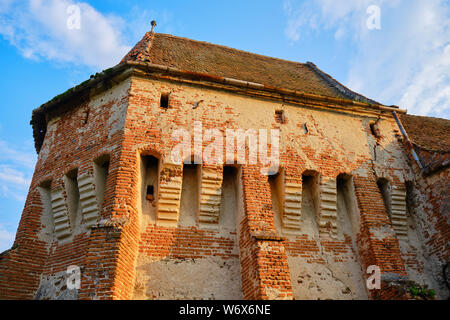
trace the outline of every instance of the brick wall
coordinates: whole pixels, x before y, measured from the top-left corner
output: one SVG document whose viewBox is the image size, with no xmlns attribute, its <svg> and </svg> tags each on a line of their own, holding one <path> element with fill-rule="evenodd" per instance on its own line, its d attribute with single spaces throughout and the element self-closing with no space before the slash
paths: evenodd
<svg viewBox="0 0 450 320">
<path fill-rule="evenodd" d="M 406 295 L 394 285 L 396 281 L 412 275 L 410 269 L 424 275 L 424 282 L 434 285 L 427 268 L 418 268 L 407 248 L 402 249 L 377 185 L 377 179 L 383 176 L 399 187 L 418 176 L 411 164 L 392 115 L 322 110 L 329 105 L 283 103 L 275 98 L 262 99 L 167 79 L 132 77 L 72 110 L 56 116 L 50 121 L 13 248 L 0 256 L 0 298 L 31 299 L 35 297 L 52 299 L 64 297 L 64 292 L 49 280 L 73 265 L 81 266 L 81 288 L 74 294 L 77 299 L 185 298 L 268 299 L 366 299 L 403 299 Z M 226 129 L 280 129 L 280 159 L 283 176 L 280 206 L 276 207 L 268 178 L 261 173 L 261 165 L 248 164 L 236 166 L 234 225 L 225 225 L 221 219 L 208 223 L 185 225 L 180 203 L 184 166 L 171 163 L 170 153 L 177 142 L 172 139 L 173 130 L 184 128 L 192 133 L 195 121 L 201 121 L 203 129 L 217 129 L 224 134 Z M 42 182 L 52 180 L 51 189 L 62 188 L 65 200 L 67 195 L 63 177 L 73 169 L 78 169 L 78 177 L 93 173 L 93 161 L 104 154 L 109 154 L 110 162 L 104 199 L 95 224 L 87 228 L 82 222 L 70 224 L 70 238 L 49 241 L 42 236 L 44 207 L 38 189 Z M 429 262 L 431 268 L 448 258 L 448 223 L 445 217 L 445 195 L 439 194 L 433 184 L 448 185 L 447 171 L 418 184 L 418 216 L 424 237 L 417 240 L 435 260 Z M 142 207 L 140 155 L 152 155 L 159 159 L 160 171 L 155 220 L 145 216 Z M 317 175 L 316 202 L 308 206 L 302 199 L 302 175 L 312 172 Z M 382 274 L 382 289 L 367 291 L 365 286 L 366 268 L 371 265 L 380 266 Z M 338 177 L 345 173 L 352 183 L 344 202 L 337 185 Z M 220 180 L 224 171 L 222 162 L 215 167 L 201 167 L 200 175 L 213 172 Z M 161 108 L 159 104 L 161 92 L 170 93 L 169 108 Z M 286 225 L 287 208 L 297 208 L 287 217 L 301 222 Z M 377 119 L 378 137 L 372 135 L 369 124 Z M 283 108 L 284 122 L 277 121 L 276 112 Z M 219 290 L 222 279 L 228 279 L 226 288 Z M 199 196 L 203 185 L 209 179 L 199 180 Z M 422 246 L 415 251 L 422 254 Z"/>
</svg>

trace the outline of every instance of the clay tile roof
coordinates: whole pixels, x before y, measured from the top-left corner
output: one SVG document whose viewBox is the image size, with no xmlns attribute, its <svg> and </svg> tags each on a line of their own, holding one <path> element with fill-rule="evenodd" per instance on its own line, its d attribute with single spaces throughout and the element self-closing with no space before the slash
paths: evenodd
<svg viewBox="0 0 450 320">
<path fill-rule="evenodd" d="M 343 86 L 334 79 L 317 68 L 314 64 L 293 62 L 251 53 L 227 47 L 164 34 L 148 32 L 138 44 L 123 58 L 122 63 L 128 61 L 135 61 L 146 62 L 180 69 L 186 71 L 194 72 L 258 83 L 269 86 L 300 91 L 307 93 L 325 96 L 348 99 L 378 104 L 380 104 L 354 92 Z"/>
<path fill-rule="evenodd" d="M 170 67 L 189 72 L 256 83 L 270 87 L 293 90 L 314 95 L 358 101 L 377 105 L 381 104 L 349 89 L 321 70 L 311 62 L 303 63 L 294 62 L 255 54 L 227 47 L 159 33 L 148 32 L 122 60 L 120 64 L 93 76 L 88 80 L 56 97 L 34 110 L 31 122 L 37 153 L 40 149 L 46 133 L 46 114 L 59 109 L 69 109 L 73 106 L 70 102 L 73 97 L 84 98 L 88 97 L 90 88 L 127 67 L 126 62 L 141 62 Z"/>
<path fill-rule="evenodd" d="M 402 124 L 407 132 L 409 137 L 415 148 L 423 166 L 424 174 L 428 175 L 446 168 L 450 166 L 450 120 L 420 116 L 408 115 L 400 115 Z"/>
<path fill-rule="evenodd" d="M 411 141 L 417 146 L 430 151 L 435 151 L 450 152 L 450 120 L 438 118 L 403 114 L 400 115 L 402 123 L 406 130 Z"/>
</svg>

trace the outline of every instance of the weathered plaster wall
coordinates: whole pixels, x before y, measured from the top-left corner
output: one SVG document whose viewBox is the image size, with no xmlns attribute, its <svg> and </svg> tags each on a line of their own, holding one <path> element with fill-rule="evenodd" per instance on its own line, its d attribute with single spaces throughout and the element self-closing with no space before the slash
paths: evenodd
<svg viewBox="0 0 450 320">
<path fill-rule="evenodd" d="M 237 176 L 229 175 L 224 179 L 220 215 L 220 222 L 214 230 L 202 230 L 197 227 L 197 218 L 199 189 L 198 188 L 199 172 L 195 169 L 185 167 L 183 173 L 183 182 L 179 216 L 179 226 L 175 229 L 156 226 L 156 221 L 147 221 L 145 230 L 141 236 L 140 251 L 137 262 L 135 287 L 133 299 L 208 299 L 237 300 L 242 299 L 240 265 L 236 233 L 236 217 L 238 205 L 242 205 L 242 201 L 237 201 Z"/>
<path fill-rule="evenodd" d="M 371 181 L 375 197 L 374 202 L 382 199 L 373 176 L 387 177 L 400 184 L 410 179 L 412 175 L 395 123 L 391 117 L 378 119 L 381 138 L 376 138 L 371 134 L 369 122 L 377 121 L 377 117 L 364 117 L 354 114 L 344 114 L 262 100 L 192 86 L 134 78 L 132 90 L 133 99 L 130 104 L 129 115 L 133 125 L 128 134 L 132 137 L 136 149 L 156 150 L 164 161 L 169 161 L 170 152 L 177 141 L 172 141 L 171 132 L 184 127 L 192 132 L 194 120 L 202 121 L 203 129 L 216 128 L 224 133 L 225 128 L 248 129 L 279 128 L 281 132 L 280 143 L 281 164 L 284 170 L 285 182 L 301 181 L 300 177 L 303 172 L 312 170 L 318 173 L 321 179 L 335 179 L 341 173 Z M 302 228 L 294 235 L 283 232 L 278 200 L 266 177 L 256 177 L 265 186 L 256 193 L 245 187 L 245 176 L 249 166 L 244 166 L 244 190 L 247 212 L 250 217 L 253 230 L 276 233 L 286 238 L 282 250 L 290 271 L 286 278 L 292 287 L 294 298 L 367 299 L 365 284 L 365 268 L 370 261 L 361 262 L 359 252 L 365 247 L 361 240 L 360 213 L 354 190 L 347 190 L 348 206 L 340 195 L 335 201 L 336 214 L 337 238 L 330 232 L 320 232 L 318 226 L 320 215 L 317 205 L 308 205 L 314 195 L 306 196 L 302 206 Z M 381 247 L 386 240 L 398 256 L 389 261 L 385 268 L 387 273 L 396 273 L 400 277 L 406 274 L 399 252 L 398 243 L 381 200 L 378 211 L 385 217 L 368 225 Z M 240 240 L 241 268 L 245 273 L 249 266 L 243 261 L 248 248 L 244 248 L 247 239 L 243 236 Z M 159 108 L 159 97 L 161 92 L 171 92 L 169 109 Z M 275 110 L 284 110 L 286 124 L 276 123 Z M 252 216 L 251 203 L 258 202 L 255 210 L 264 203 L 264 209 Z M 182 216 L 187 204 L 182 202 L 178 220 L 182 222 L 187 219 Z M 258 241 L 249 254 L 256 254 L 263 242 Z M 194 226 L 194 208 L 189 208 L 190 215 L 190 226 Z M 279 287 L 279 282 L 274 280 L 261 287 Z M 261 279 L 255 279 L 254 286 L 261 286 Z M 253 184 L 255 177 L 253 173 L 247 179 Z M 198 108 L 193 108 L 194 104 L 203 99 Z M 245 219 L 238 224 L 249 224 Z M 146 141 L 145 133 L 152 138 Z M 303 129 L 306 123 L 308 132 Z M 380 252 L 380 263 L 383 259 Z"/>
<path fill-rule="evenodd" d="M 449 295 L 439 273 L 448 257 L 448 170 L 422 179 L 408 156 L 396 124 L 390 114 L 359 113 L 328 110 L 325 102 L 315 107 L 306 102 L 300 105 L 272 99 L 264 99 L 172 81 L 133 76 L 76 108 L 52 118 L 49 123 L 14 246 L 0 257 L 0 298 L 74 298 L 73 292 L 64 292 L 64 270 L 71 265 L 79 265 L 82 272 L 81 287 L 75 294 L 80 299 L 367 299 L 405 298 L 405 294 L 390 286 L 394 282 L 407 278 L 438 290 L 440 299 Z M 194 121 L 201 121 L 203 129 L 217 129 L 225 135 L 225 129 L 280 129 L 281 176 L 274 186 L 261 171 L 261 164 L 237 165 L 233 174 L 221 163 L 214 165 L 200 165 L 195 169 L 171 162 L 170 152 L 178 142 L 172 139 L 173 130 L 183 128 L 194 134 Z M 76 170 L 80 197 L 79 210 L 75 221 L 69 222 L 67 188 L 63 176 Z M 94 176 L 94 160 L 109 154 L 110 162 L 102 204 L 95 188 L 104 184 Z M 395 191 L 395 217 L 390 218 L 377 185 L 378 178 L 388 179 Z M 382 273 L 382 290 L 366 291 L 366 268 L 370 265 L 380 266 Z M 150 182 L 144 171 L 141 156 L 153 156 L 158 159 L 157 181 Z M 414 182 L 413 210 L 406 210 L 405 183 Z M 145 199 L 145 187 L 149 184 L 157 183 L 153 204 Z M 159 107 L 161 93 L 170 93 L 169 109 Z M 67 221 L 48 217 L 50 211 L 63 214 Z M 370 123 L 376 123 L 379 135 L 372 135 Z M 284 124 L 274 113 L 284 111 Z M 342 184 L 338 178 L 343 176 L 348 183 Z M 407 237 L 399 236 L 406 227 Z M 53 233 L 52 220 L 58 228 Z"/>
<path fill-rule="evenodd" d="M 419 174 L 417 164 L 412 161 L 412 166 L 417 172 L 415 179 L 411 181 L 411 186 L 408 204 L 408 238 L 400 241 L 400 246 L 402 254 L 410 279 L 422 285 L 426 285 L 435 290 L 440 299 L 447 299 L 450 295 L 449 288 L 444 278 L 443 268 L 450 262 L 450 219 L 449 215 L 450 201 L 450 187 L 448 182 L 450 178 L 450 169 L 445 169 L 425 177 Z"/>
</svg>

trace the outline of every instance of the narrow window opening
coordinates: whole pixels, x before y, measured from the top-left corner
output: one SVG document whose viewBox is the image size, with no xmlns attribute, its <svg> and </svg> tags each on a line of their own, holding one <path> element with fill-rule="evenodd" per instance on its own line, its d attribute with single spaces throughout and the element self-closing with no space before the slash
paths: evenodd
<svg viewBox="0 0 450 320">
<path fill-rule="evenodd" d="M 275 119 L 276 123 L 284 124 L 286 122 L 285 113 L 283 110 L 276 110 L 275 113 Z"/>
<path fill-rule="evenodd" d="M 237 192 L 237 186 L 238 168 L 231 166 L 224 166 L 223 170 L 222 193 L 221 198 L 220 211 L 219 222 L 220 226 L 231 229 L 236 229 L 236 217 L 238 197 Z"/>
<path fill-rule="evenodd" d="M 179 224 L 183 226 L 196 226 L 197 215 L 200 198 L 200 192 L 199 188 L 200 182 L 200 166 L 195 164 L 184 164 L 183 169 L 182 191 L 181 194 L 180 211 Z"/>
<path fill-rule="evenodd" d="M 100 210 L 102 208 L 106 191 L 106 184 L 109 171 L 110 164 L 110 160 L 109 155 L 105 155 L 94 161 L 94 174 L 96 190 L 96 194 L 99 208 Z"/>
<path fill-rule="evenodd" d="M 267 176 L 270 187 L 272 203 L 272 208 L 274 215 L 274 222 L 276 230 L 279 232 L 281 231 L 282 223 L 282 216 L 283 210 L 282 206 L 283 202 L 283 186 L 284 188 L 283 179 L 283 173 L 280 168 L 280 170 L 277 174 Z"/>
<path fill-rule="evenodd" d="M 391 196 L 392 198 L 391 191 L 391 187 L 390 183 L 387 179 L 383 178 L 381 178 L 377 180 L 377 184 L 382 196 L 385 207 L 390 219 L 391 219 Z"/>
<path fill-rule="evenodd" d="M 152 221 L 156 221 L 156 206 L 158 194 L 159 176 L 159 161 L 156 157 L 143 155 L 141 158 L 140 166 L 141 170 L 141 197 L 142 201 L 141 206 L 143 214 L 149 216 Z"/>
<path fill-rule="evenodd" d="M 319 213 L 319 174 L 314 171 L 306 171 L 302 176 L 302 203 L 301 207 L 302 217 L 302 231 L 311 236 L 318 236 L 318 225 L 317 221 Z"/>
<path fill-rule="evenodd" d="M 64 179 L 65 185 L 65 189 L 67 197 L 67 201 L 69 214 L 71 226 L 72 226 L 72 230 L 75 230 L 75 226 L 79 226 L 81 221 L 81 214 L 80 195 L 79 191 L 77 178 L 78 174 L 78 169 L 74 169 L 67 173 Z"/>
<path fill-rule="evenodd" d="M 53 239 L 53 234 L 54 226 L 52 210 L 51 199 L 51 179 L 43 182 L 39 185 L 38 190 L 40 195 L 42 206 L 41 225 L 42 223 L 43 228 L 40 232 L 41 238 L 45 240 L 49 244 Z"/>
<path fill-rule="evenodd" d="M 161 95 L 160 102 L 160 106 L 163 108 L 167 109 L 169 106 L 169 99 L 170 93 L 162 93 Z"/>
<path fill-rule="evenodd" d="M 337 178 L 336 182 L 337 192 L 337 208 L 338 228 L 339 232 L 344 234 L 351 235 L 355 234 L 358 225 L 357 220 L 357 203 L 353 185 L 352 176 L 347 174 L 340 174 Z"/>
</svg>

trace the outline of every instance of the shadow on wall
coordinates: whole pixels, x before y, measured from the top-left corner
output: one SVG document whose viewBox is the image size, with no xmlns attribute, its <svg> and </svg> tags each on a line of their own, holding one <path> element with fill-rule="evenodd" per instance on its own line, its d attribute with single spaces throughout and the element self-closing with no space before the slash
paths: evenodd
<svg viewBox="0 0 450 320">
<path fill-rule="evenodd" d="M 222 190 L 218 204 L 213 194 L 211 200 L 212 210 L 216 207 L 220 210 L 218 223 L 207 227 L 203 226 L 199 227 L 197 216 L 201 199 L 200 188 L 202 172 L 201 166 L 195 165 L 183 165 L 183 181 L 181 193 L 179 219 L 177 228 L 168 228 L 157 226 L 154 219 L 147 220 L 144 233 L 142 234 L 141 247 L 136 269 L 136 279 L 133 299 L 205 299 L 242 300 L 242 295 L 239 250 L 236 223 L 238 219 L 237 214 L 243 207 L 241 188 L 240 167 L 223 167 Z M 143 192 L 149 183 L 144 183 L 142 186 Z M 143 204 L 143 209 L 149 207 Z M 158 165 L 153 163 L 154 169 Z M 154 172 L 153 177 L 157 176 Z"/>
<path fill-rule="evenodd" d="M 308 169 L 302 176 L 301 203 L 301 224 L 296 233 L 288 233 L 282 228 L 277 230 L 288 239 L 286 245 L 294 298 L 299 300 L 322 299 L 368 299 L 365 287 L 365 279 L 361 267 L 356 241 L 356 237 L 358 226 L 358 216 L 359 212 L 355 195 L 352 177 L 346 174 L 339 175 L 335 182 L 335 188 L 330 188 L 330 182 L 326 184 L 327 192 L 323 193 L 320 173 Z M 337 235 L 333 237 L 333 233 L 324 233 L 325 228 L 319 229 L 319 223 L 324 206 L 331 213 L 336 212 Z"/>
</svg>

